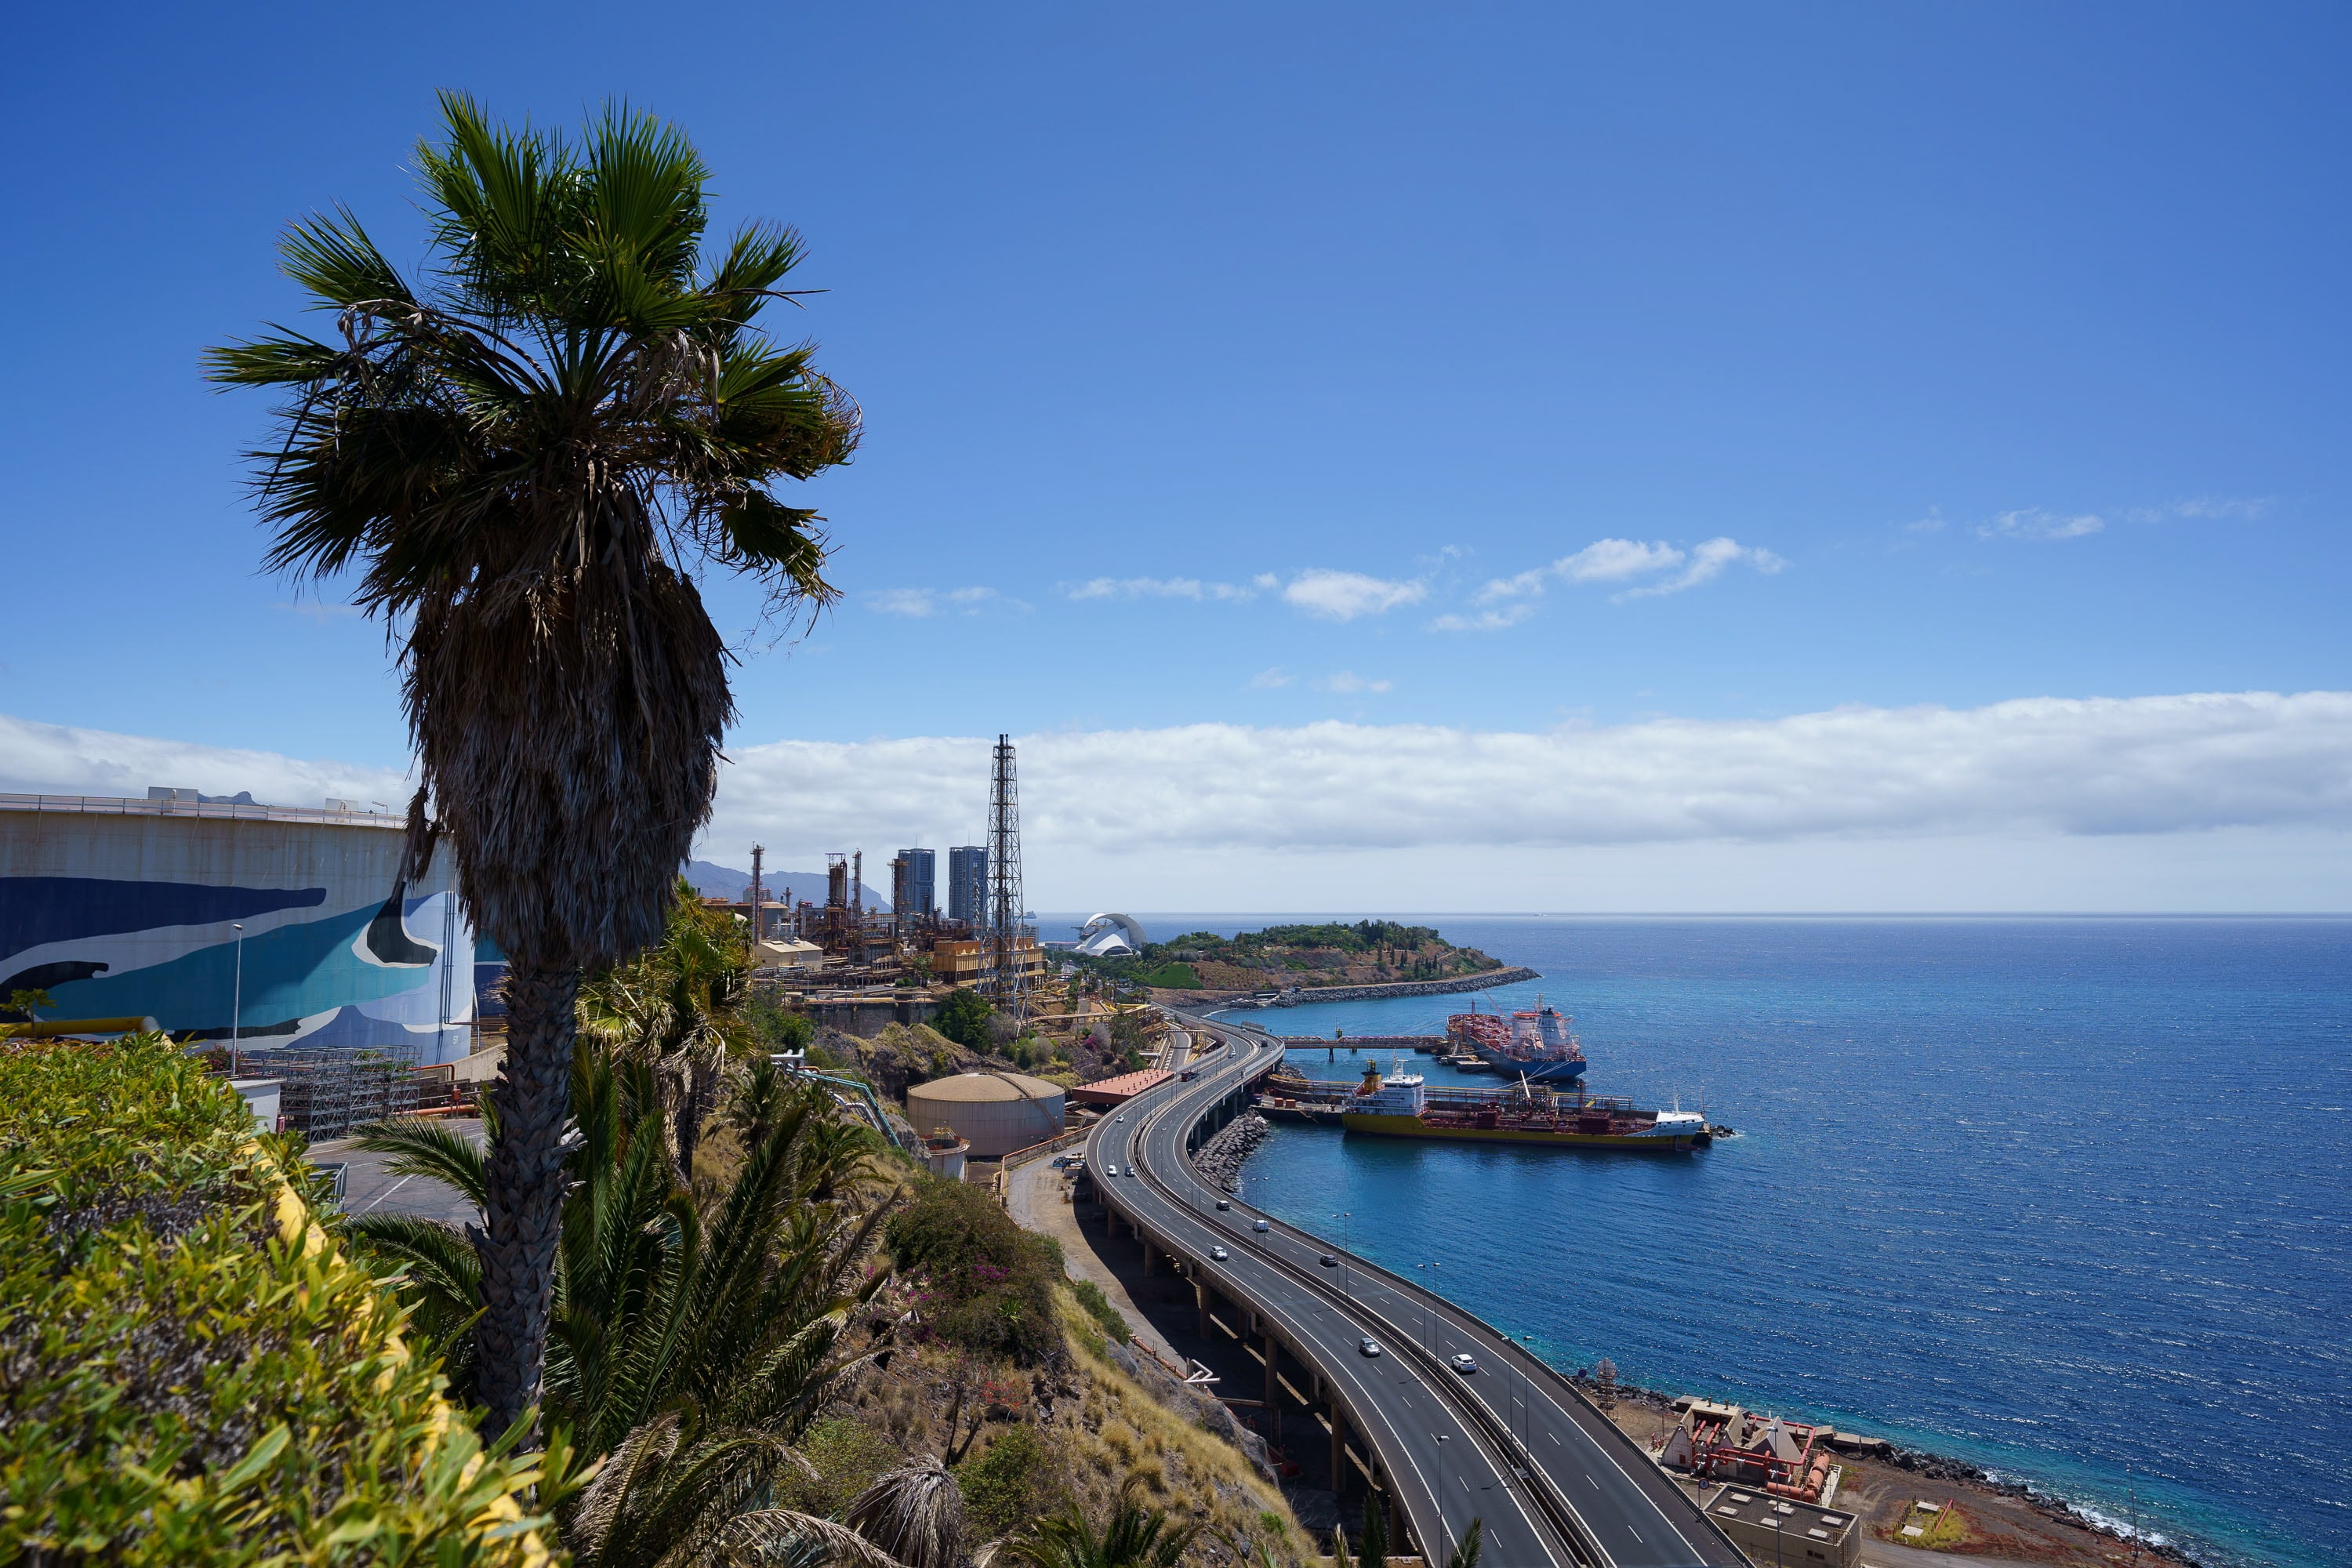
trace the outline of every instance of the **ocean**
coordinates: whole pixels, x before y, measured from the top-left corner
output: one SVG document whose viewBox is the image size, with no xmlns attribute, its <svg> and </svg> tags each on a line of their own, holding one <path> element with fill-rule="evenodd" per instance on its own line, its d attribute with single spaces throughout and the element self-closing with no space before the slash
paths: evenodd
<svg viewBox="0 0 2352 1568">
<path fill-rule="evenodd" d="M 1605 1155 L 1384 1141 L 1281 1126 L 1245 1169 L 1248 1200 L 1406 1273 L 1425 1267 L 1451 1296 L 1571 1369 L 1612 1358 L 1624 1380 L 1820 1419 L 1967 1458 L 2234 1564 L 2352 1564 L 2352 920 L 2225 918 L 1576 918 L 1405 916 L 1543 978 L 1477 994 L 1481 1006 L 1548 1001 L 1575 1017 L 1594 1090 L 1697 1107 L 1740 1135 L 1685 1157 Z M 1285 1035 L 1439 1032 L 1460 996 L 1314 1005 L 1244 1015 Z M 1139 916 L 1151 934 L 1256 928 L 1287 917 Z M 1296 1054 L 1308 1077 L 1354 1078 L 1360 1060 Z M 1491 1084 L 1408 1056 L 1431 1081 Z"/>
</svg>

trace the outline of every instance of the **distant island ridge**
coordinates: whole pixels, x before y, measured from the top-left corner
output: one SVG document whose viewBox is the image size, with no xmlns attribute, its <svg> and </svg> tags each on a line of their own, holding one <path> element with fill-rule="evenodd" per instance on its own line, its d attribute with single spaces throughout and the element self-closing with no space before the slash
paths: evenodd
<svg viewBox="0 0 2352 1568">
<path fill-rule="evenodd" d="M 688 860 L 681 868 L 681 874 L 702 897 L 740 901 L 747 894 L 751 872 L 702 860 Z M 824 902 L 827 879 L 825 871 L 772 868 L 761 871 L 763 888 L 768 896 L 781 902 L 787 888 L 793 891 L 794 904 L 805 900 L 821 906 Z M 891 902 L 869 879 L 863 889 L 866 908 L 887 911 Z M 882 862 L 882 877 L 886 886 L 889 876 L 887 859 Z"/>
</svg>

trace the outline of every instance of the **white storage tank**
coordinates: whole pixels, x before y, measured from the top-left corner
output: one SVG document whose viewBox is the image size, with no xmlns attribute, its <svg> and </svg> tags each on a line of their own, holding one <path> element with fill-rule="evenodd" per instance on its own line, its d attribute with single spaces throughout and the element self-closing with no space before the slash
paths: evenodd
<svg viewBox="0 0 2352 1568">
<path fill-rule="evenodd" d="M 928 1136 L 935 1127 L 945 1126 L 969 1143 L 971 1158 L 991 1160 L 1057 1136 L 1064 1129 L 1064 1090 L 1057 1085 L 1012 1071 L 967 1073 L 911 1086 L 908 1091 L 908 1119 L 919 1135 Z"/>
</svg>

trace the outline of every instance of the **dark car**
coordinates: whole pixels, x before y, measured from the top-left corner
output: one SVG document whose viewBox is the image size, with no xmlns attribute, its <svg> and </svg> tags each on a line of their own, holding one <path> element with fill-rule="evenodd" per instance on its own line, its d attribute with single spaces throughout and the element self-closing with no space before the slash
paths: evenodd
<svg viewBox="0 0 2352 1568">
<path fill-rule="evenodd" d="M 1216 1209 L 1220 1211 L 1228 1211 L 1232 1208 L 1230 1201 L 1225 1199 L 1218 1199 L 1215 1205 Z"/>
<path fill-rule="evenodd" d="M 1339 1261 L 1335 1255 L 1327 1252 L 1321 1255 L 1319 1258 L 1320 1264 L 1325 1267 L 1337 1267 Z"/>
</svg>

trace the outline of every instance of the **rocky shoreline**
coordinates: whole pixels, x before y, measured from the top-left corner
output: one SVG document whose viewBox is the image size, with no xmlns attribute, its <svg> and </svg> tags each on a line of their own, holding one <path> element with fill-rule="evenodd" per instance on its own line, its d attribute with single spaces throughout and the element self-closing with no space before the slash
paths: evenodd
<svg viewBox="0 0 2352 1568">
<path fill-rule="evenodd" d="M 1242 991 L 1209 991 L 1155 988 L 1151 994 L 1155 1003 L 1181 1007 L 1251 1005 L 1281 1007 L 1310 1003 L 1356 1001 L 1467 993 L 1540 978 L 1538 971 L 1515 966 L 1440 980 L 1389 982 L 1350 985 L 1286 988 L 1272 1002 L 1252 1002 L 1255 993 Z"/>
<path fill-rule="evenodd" d="M 2129 1543 L 2133 1533 L 2124 1525 L 2092 1513 L 2023 1479 L 1990 1470 L 1968 1461 L 1883 1440 L 1873 1440 L 1877 1445 L 1860 1458 L 1933 1481 L 1960 1486 L 2021 1502 L 2047 1518 L 2105 1540 Z M 2176 1542 L 2142 1532 L 2137 1542 L 2140 1552 L 2152 1558 L 2193 1568 L 2221 1568 Z M 1617 1382 L 1612 1390 L 1616 1404 L 1648 1409 L 1671 1419 L 1675 1412 L 1674 1397 L 1656 1390 Z M 1598 1401 L 1603 1389 L 1591 1369 L 1580 1369 L 1567 1375 L 1583 1393 Z"/>
<path fill-rule="evenodd" d="M 1240 1171 L 1247 1157 L 1271 1131 L 1271 1124 L 1262 1116 L 1253 1111 L 1239 1117 L 1214 1134 L 1192 1159 L 1196 1172 L 1220 1190 L 1230 1194 L 1238 1189 Z"/>
</svg>

